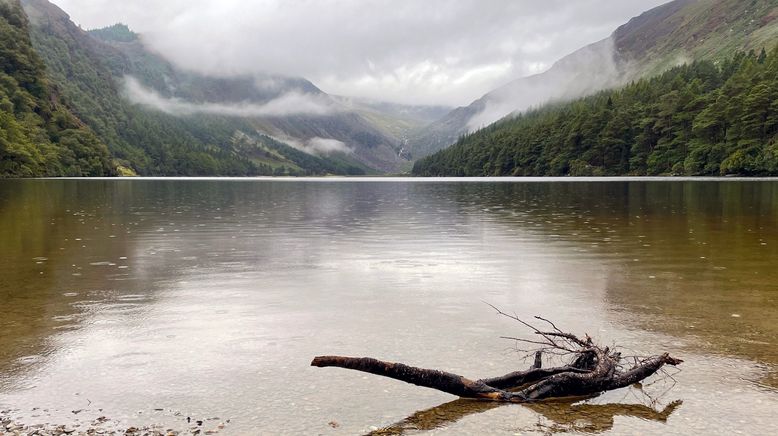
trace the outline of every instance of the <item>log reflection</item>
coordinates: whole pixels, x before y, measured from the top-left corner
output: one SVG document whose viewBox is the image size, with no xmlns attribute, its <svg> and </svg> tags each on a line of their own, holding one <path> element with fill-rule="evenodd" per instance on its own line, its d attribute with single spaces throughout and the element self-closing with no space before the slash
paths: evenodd
<svg viewBox="0 0 778 436">
<path fill-rule="evenodd" d="M 581 432 L 593 434 L 602 433 L 613 429 L 615 416 L 632 417 L 650 421 L 665 422 L 682 403 L 681 399 L 670 403 L 661 410 L 640 404 L 574 404 L 567 402 L 543 402 L 517 405 L 495 402 L 466 399 L 458 399 L 432 408 L 416 412 L 410 416 L 390 426 L 367 433 L 371 436 L 401 435 L 421 431 L 438 429 L 452 424 L 468 416 L 485 412 L 500 407 L 526 407 L 546 419 L 533 425 L 534 429 L 547 433 Z M 531 428 L 523 428 L 524 432 Z"/>
</svg>

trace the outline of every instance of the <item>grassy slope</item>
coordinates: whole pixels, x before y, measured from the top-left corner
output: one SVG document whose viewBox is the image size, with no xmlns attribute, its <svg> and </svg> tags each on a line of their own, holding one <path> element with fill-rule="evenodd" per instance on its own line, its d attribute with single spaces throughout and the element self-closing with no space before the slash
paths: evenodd
<svg viewBox="0 0 778 436">
<path fill-rule="evenodd" d="M 772 47 L 778 36 L 778 4 L 773 0 L 676 0 L 637 17 L 618 29 L 614 35 L 619 56 L 638 64 L 638 75 L 656 75 L 680 63 L 708 59 L 714 60 L 730 57 L 737 51 L 759 50 Z"/>
</svg>

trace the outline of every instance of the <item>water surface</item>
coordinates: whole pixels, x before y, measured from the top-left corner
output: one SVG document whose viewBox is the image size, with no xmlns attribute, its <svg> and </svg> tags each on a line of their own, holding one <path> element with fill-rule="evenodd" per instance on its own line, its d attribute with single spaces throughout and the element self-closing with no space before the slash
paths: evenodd
<svg viewBox="0 0 778 436">
<path fill-rule="evenodd" d="M 185 416 L 214 417 L 206 426 L 229 419 L 224 432 L 232 434 L 356 434 L 386 427 L 387 435 L 443 430 L 453 434 L 575 433 L 766 434 L 778 432 L 778 212 L 778 182 L 771 180 L 467 180 L 339 179 L 149 180 L 0 180 L 0 409 L 22 421 L 79 424 L 104 414 L 124 426 L 156 424 L 185 427 Z M 671 353 L 686 360 L 679 372 L 642 388 L 622 389 L 579 404 L 498 405 L 459 400 L 445 394 L 351 371 L 308 367 L 312 356 L 323 354 L 370 356 L 448 370 L 475 378 L 499 375 L 527 366 L 522 353 L 499 336 L 526 334 L 515 322 L 497 317 L 484 301 L 525 317 L 542 314 L 567 329 L 626 347 L 625 354 Z"/>
</svg>

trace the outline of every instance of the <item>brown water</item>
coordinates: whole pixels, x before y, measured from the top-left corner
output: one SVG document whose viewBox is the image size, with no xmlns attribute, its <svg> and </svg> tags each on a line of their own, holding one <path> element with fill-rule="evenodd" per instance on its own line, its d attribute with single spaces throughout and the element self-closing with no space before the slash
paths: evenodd
<svg viewBox="0 0 778 436">
<path fill-rule="evenodd" d="M 0 180 L 0 411 L 26 424 L 52 422 L 76 425 L 104 415 L 123 427 L 156 424 L 186 428 L 185 417 L 214 418 L 205 427 L 229 420 L 222 434 L 358 434 L 385 427 L 383 435 L 444 430 L 447 434 L 584 433 L 643 434 L 777 434 L 778 425 L 778 181 L 703 180 L 598 180 L 446 181 L 387 179 L 235 180 Z M 570 330 L 626 347 L 625 354 L 671 353 L 685 360 L 680 372 L 638 388 L 621 389 L 578 404 L 499 405 L 460 400 L 438 392 L 351 371 L 308 367 L 311 357 L 322 354 L 364 355 L 453 371 L 473 378 L 500 375 L 528 365 L 501 335 L 524 335 L 521 326 L 496 316 L 484 301 L 526 317 L 541 314 Z"/>
</svg>

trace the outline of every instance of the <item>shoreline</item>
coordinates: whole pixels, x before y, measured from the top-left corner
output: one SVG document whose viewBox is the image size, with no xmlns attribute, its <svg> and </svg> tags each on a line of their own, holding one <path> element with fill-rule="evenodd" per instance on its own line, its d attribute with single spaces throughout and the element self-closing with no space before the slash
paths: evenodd
<svg viewBox="0 0 778 436">
<path fill-rule="evenodd" d="M 230 423 L 230 419 L 223 421 L 218 418 L 210 418 L 206 419 L 186 417 L 178 411 L 172 414 L 181 421 L 180 425 L 167 424 L 129 425 L 102 415 L 93 418 L 85 419 L 74 418 L 71 423 L 65 424 L 50 422 L 26 423 L 27 419 L 23 417 L 11 417 L 15 413 L 20 413 L 20 409 L 12 409 L 8 410 L 0 410 L 0 436 L 20 435 L 31 436 L 83 436 L 106 435 L 149 436 L 217 435 Z M 34 408 L 32 412 L 48 413 L 48 409 L 40 409 Z M 70 412 L 74 415 L 78 415 L 83 410 L 78 410 Z M 63 421 L 60 419 L 42 420 L 45 421 Z M 162 409 L 153 409 L 158 412 Z M 96 412 L 102 412 L 101 408 Z"/>
</svg>

